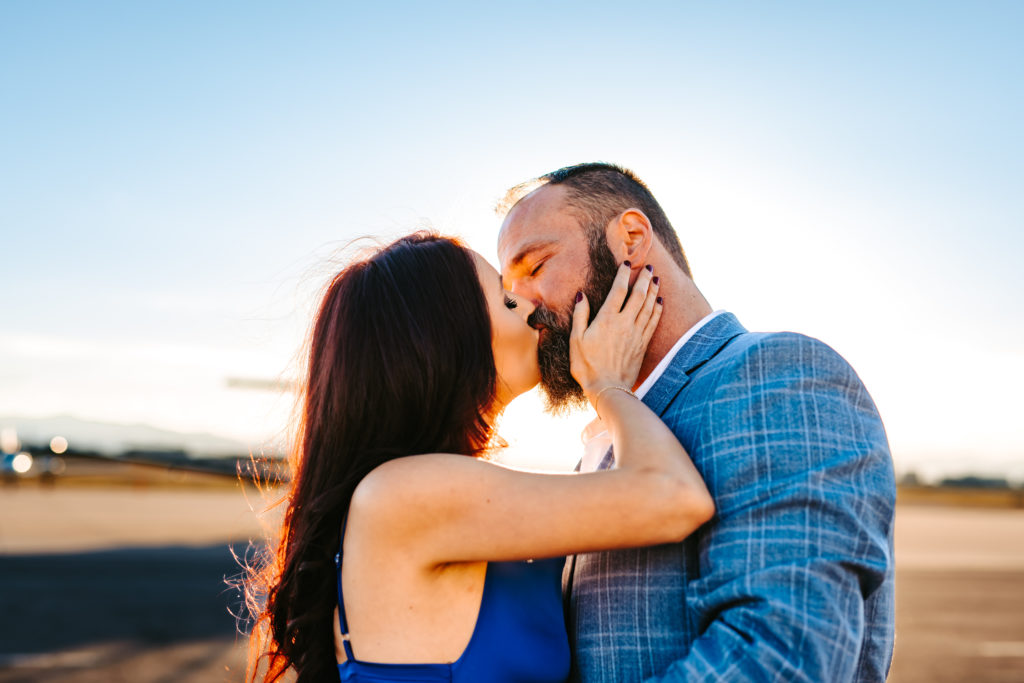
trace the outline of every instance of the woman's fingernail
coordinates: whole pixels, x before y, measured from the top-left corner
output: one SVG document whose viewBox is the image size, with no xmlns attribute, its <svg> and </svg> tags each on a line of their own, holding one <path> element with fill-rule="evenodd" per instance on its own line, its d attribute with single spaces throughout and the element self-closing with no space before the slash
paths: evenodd
<svg viewBox="0 0 1024 683">
<path fill-rule="evenodd" d="M 654 285 L 658 285 L 660 281 L 660 277 L 659 276 L 655 276 L 652 278 L 652 282 Z"/>
<path fill-rule="evenodd" d="M 660 296 L 659 295 L 656 299 L 656 303 L 660 305 L 663 304 L 663 298 Z"/>
<path fill-rule="evenodd" d="M 631 267 L 631 261 L 627 260 L 624 260 L 623 263 L 626 267 Z"/>
<path fill-rule="evenodd" d="M 649 272 L 653 272 L 653 267 L 651 264 L 647 264 L 645 267 Z"/>
<path fill-rule="evenodd" d="M 583 295 L 581 291 L 578 291 L 575 296 L 575 301 L 576 303 L 580 303 L 583 299 Z"/>
</svg>

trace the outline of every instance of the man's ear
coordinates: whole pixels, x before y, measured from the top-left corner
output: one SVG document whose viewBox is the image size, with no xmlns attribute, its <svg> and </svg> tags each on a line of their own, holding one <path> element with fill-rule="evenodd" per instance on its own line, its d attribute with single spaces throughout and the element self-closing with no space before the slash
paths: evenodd
<svg viewBox="0 0 1024 683">
<path fill-rule="evenodd" d="M 617 218 L 610 222 L 606 229 L 606 236 L 608 247 L 618 263 L 627 260 L 631 261 L 633 270 L 637 270 L 645 265 L 655 238 L 651 224 L 648 218 L 640 209 L 630 208 L 621 213 Z"/>
</svg>

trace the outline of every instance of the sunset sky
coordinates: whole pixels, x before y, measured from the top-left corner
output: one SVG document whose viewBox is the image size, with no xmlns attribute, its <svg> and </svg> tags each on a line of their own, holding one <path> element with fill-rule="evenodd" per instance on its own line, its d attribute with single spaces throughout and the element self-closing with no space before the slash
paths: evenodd
<svg viewBox="0 0 1024 683">
<path fill-rule="evenodd" d="M 750 330 L 797 330 L 821 338 L 842 353 L 860 373 L 883 414 L 899 470 L 917 469 L 929 476 L 974 469 L 1024 479 L 1024 191 L 1024 5 L 1015 2 L 785 3 L 485 3 L 35 2 L 0 3 L 0 255 L 0 416 L 70 416 L 232 436 L 255 448 L 285 429 L 290 397 L 228 387 L 227 378 L 289 378 L 319 288 L 337 265 L 338 251 L 358 235 L 393 237 L 425 225 L 463 236 L 493 262 L 498 218 L 492 208 L 508 186 L 566 164 L 602 159 L 628 166 L 646 180 L 679 232 L 699 286 L 715 308 L 731 309 Z M 573 463 L 583 416 L 562 422 L 539 416 L 535 397 L 511 407 L 502 431 L 529 463 Z"/>
</svg>

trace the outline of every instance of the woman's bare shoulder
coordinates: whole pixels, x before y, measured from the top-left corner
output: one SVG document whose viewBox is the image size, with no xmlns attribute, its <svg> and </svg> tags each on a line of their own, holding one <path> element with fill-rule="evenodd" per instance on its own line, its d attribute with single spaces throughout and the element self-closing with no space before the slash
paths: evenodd
<svg viewBox="0 0 1024 683">
<path fill-rule="evenodd" d="M 364 513 L 379 514 L 395 508 L 407 508 L 418 498 L 439 496 L 458 488 L 460 483 L 475 472 L 495 466 L 494 463 L 471 456 L 449 453 L 429 453 L 400 457 L 386 462 L 376 467 L 361 480 L 353 492 L 352 507 Z"/>
</svg>

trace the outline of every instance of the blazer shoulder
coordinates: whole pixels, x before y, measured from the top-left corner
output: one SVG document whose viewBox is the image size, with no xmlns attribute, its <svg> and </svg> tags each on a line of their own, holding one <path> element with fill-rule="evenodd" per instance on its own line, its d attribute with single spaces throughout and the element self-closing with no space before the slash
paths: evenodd
<svg viewBox="0 0 1024 683">
<path fill-rule="evenodd" d="M 850 364 L 830 346 L 815 338 L 793 332 L 746 333 L 737 338 L 704 377 L 705 420 L 718 413 L 722 404 L 731 404 L 733 408 L 763 409 L 771 420 L 786 421 L 788 413 L 813 405 L 817 409 L 827 405 L 842 413 L 857 414 L 872 421 L 879 421 L 878 411 L 864 383 Z"/>
<path fill-rule="evenodd" d="M 856 487 L 856 496 L 894 497 L 891 456 L 880 415 L 865 386 L 850 365 L 831 347 L 815 338 L 791 332 L 744 334 L 708 378 L 696 443 L 701 449 L 692 452 L 721 511 L 742 507 L 759 497 L 750 491 L 772 492 L 789 486 L 797 488 L 810 484 L 838 495 L 850 491 L 850 482 L 870 480 L 871 486 Z"/>
<path fill-rule="evenodd" d="M 813 369 L 847 372 L 852 372 L 852 367 L 835 349 L 819 339 L 798 333 L 786 332 L 749 332 L 739 335 L 729 343 L 715 359 L 719 369 L 755 366 L 762 372 L 788 372 Z"/>
</svg>

